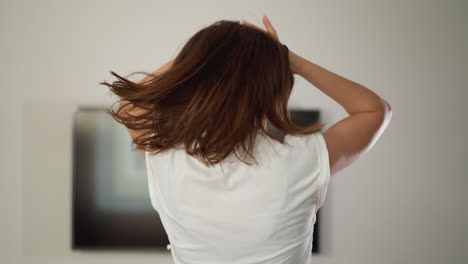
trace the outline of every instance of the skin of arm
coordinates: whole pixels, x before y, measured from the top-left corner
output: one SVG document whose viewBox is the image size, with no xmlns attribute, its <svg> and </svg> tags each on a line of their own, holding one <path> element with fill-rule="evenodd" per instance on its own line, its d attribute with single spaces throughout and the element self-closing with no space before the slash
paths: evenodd
<svg viewBox="0 0 468 264">
<path fill-rule="evenodd" d="M 163 73 L 169 69 L 172 65 L 174 60 L 173 59 L 163 65 L 155 71 L 154 70 L 153 75 L 158 75 Z M 145 132 L 128 129 L 128 131 L 133 140 L 137 138 L 140 135 L 144 133 Z M 137 107 L 134 107 L 133 110 L 129 111 L 130 115 L 136 116 L 143 112 L 145 110 Z M 144 82 L 152 78 L 151 76 L 146 76 L 143 80 L 138 83 L 140 83 Z M 128 101 L 123 99 L 120 103 L 120 107 L 121 106 L 128 103 Z M 139 150 L 143 158 L 145 158 L 145 150 Z M 133 108 L 133 105 L 130 104 L 125 107 Z"/>
</svg>

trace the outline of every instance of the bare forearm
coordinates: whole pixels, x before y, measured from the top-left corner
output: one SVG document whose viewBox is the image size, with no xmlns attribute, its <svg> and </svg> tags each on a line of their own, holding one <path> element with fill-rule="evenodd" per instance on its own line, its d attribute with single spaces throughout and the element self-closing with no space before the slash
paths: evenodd
<svg viewBox="0 0 468 264">
<path fill-rule="evenodd" d="M 387 106 L 389 107 L 388 103 L 374 92 L 367 88 L 357 83 L 347 79 L 305 59 L 290 51 L 290 56 L 292 56 L 295 63 L 294 68 L 295 73 L 298 74 L 338 103 L 350 114 L 361 112 L 385 111 Z"/>
</svg>

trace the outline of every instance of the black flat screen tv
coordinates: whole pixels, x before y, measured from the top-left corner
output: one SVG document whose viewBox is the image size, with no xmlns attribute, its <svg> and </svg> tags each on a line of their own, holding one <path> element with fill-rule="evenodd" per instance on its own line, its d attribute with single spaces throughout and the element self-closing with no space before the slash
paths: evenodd
<svg viewBox="0 0 468 264">
<path fill-rule="evenodd" d="M 73 118 L 73 144 L 72 148 L 73 170 L 72 203 L 72 249 L 77 250 L 106 249 L 142 250 L 165 249 L 169 242 L 168 238 L 158 214 L 151 205 L 148 190 L 145 163 L 139 152 L 131 150 L 131 140 L 127 128 L 113 120 L 108 114 L 104 112 L 104 107 L 95 107 L 83 106 L 76 109 Z M 299 126 L 306 126 L 319 121 L 319 110 L 297 110 L 291 109 L 289 113 L 292 121 Z M 319 253 L 320 209 L 317 214 L 314 229 L 312 254 Z M 280 135 L 270 124 L 267 128 L 273 133 Z"/>
</svg>

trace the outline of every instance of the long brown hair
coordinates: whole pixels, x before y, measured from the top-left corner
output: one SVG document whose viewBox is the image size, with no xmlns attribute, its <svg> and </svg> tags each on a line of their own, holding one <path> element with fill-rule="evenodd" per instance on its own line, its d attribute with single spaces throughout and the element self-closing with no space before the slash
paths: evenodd
<svg viewBox="0 0 468 264">
<path fill-rule="evenodd" d="M 290 70 L 288 50 L 279 42 L 266 33 L 252 27 L 242 25 L 236 21 L 220 20 L 198 31 L 190 38 L 176 57 L 168 70 L 157 76 L 142 72 L 151 78 L 145 82 L 135 83 L 111 71 L 119 80 L 112 83 L 103 82 L 99 83 L 109 86 L 112 92 L 133 106 L 142 109 L 141 114 L 132 116 L 123 110 L 126 105 L 120 106 L 116 113 L 110 107 L 105 110 L 118 122 L 131 129 L 141 132 L 140 136 L 133 140 L 137 149 L 146 150 L 155 154 L 182 144 L 189 155 L 196 157 L 209 167 L 222 161 L 233 152 L 242 162 L 252 165 L 244 159 L 248 155 L 258 163 L 252 153 L 257 133 L 265 133 L 269 137 L 284 144 L 284 139 L 273 134 L 265 127 L 265 122 L 270 122 L 281 134 L 310 134 L 321 130 L 324 125 L 320 122 L 305 128 L 299 127 L 290 120 L 287 106 L 294 82 L 294 76 Z M 238 154 L 240 148 L 244 158 L 240 158 Z"/>
</svg>

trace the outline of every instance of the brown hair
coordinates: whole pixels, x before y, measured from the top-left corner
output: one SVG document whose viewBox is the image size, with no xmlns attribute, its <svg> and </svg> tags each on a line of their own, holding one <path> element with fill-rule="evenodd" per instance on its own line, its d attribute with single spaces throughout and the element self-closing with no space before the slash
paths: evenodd
<svg viewBox="0 0 468 264">
<path fill-rule="evenodd" d="M 279 42 L 266 33 L 252 27 L 242 25 L 236 21 L 220 20 L 198 31 L 190 38 L 176 57 L 168 70 L 157 76 L 145 73 L 152 78 L 145 82 L 135 83 L 111 71 L 119 80 L 110 84 L 106 82 L 99 83 L 109 86 L 112 92 L 135 107 L 142 109 L 141 114 L 133 116 L 122 112 L 126 105 L 120 106 L 117 112 L 109 108 L 105 110 L 118 122 L 130 129 L 143 132 L 133 142 L 138 149 L 158 153 L 184 143 L 186 153 L 196 157 L 208 166 L 213 166 L 223 160 L 233 152 L 244 164 L 253 165 L 240 158 L 237 153 L 241 147 L 245 158 L 246 153 L 258 163 L 252 155 L 253 146 L 257 133 L 264 133 L 274 140 L 284 143 L 284 139 L 271 133 L 265 125 L 267 121 L 283 134 L 310 134 L 321 130 L 324 125 L 319 122 L 305 128 L 297 126 L 290 120 L 287 106 L 294 82 L 294 77 L 290 69 L 288 50 Z"/>
</svg>

